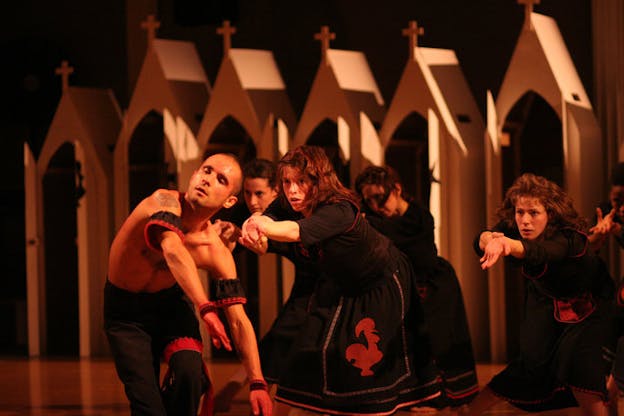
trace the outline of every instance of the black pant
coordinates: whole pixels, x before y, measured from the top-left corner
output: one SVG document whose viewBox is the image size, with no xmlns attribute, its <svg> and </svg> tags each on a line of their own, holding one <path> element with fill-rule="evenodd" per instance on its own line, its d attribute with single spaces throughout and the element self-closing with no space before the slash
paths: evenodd
<svg viewBox="0 0 624 416">
<path fill-rule="evenodd" d="M 159 388 L 160 368 L 160 361 L 164 348 L 172 341 L 178 338 L 189 337 L 201 340 L 197 321 L 192 306 L 178 286 L 152 294 L 128 292 L 118 288 L 107 282 L 105 289 L 104 305 L 105 328 L 119 378 L 124 384 L 125 391 L 130 403 L 132 415 L 196 415 L 201 396 L 207 385 L 207 381 L 203 372 L 201 352 L 184 350 L 172 354 L 169 363 L 169 378 L 163 381 L 163 389 Z"/>
</svg>

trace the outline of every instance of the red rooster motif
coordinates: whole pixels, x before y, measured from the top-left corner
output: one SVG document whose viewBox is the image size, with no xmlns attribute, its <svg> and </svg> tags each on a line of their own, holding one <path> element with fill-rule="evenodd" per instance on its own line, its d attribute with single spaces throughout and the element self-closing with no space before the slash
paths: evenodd
<svg viewBox="0 0 624 416">
<path fill-rule="evenodd" d="M 369 318 L 364 318 L 358 322 L 355 328 L 355 335 L 359 337 L 363 333 L 367 345 L 360 343 L 355 343 L 348 346 L 345 354 L 347 361 L 355 367 L 361 369 L 361 376 L 369 376 L 375 374 L 370 368 L 377 363 L 383 358 L 383 354 L 376 345 L 380 339 L 378 333 L 375 329 L 375 323 L 373 319 Z"/>
</svg>

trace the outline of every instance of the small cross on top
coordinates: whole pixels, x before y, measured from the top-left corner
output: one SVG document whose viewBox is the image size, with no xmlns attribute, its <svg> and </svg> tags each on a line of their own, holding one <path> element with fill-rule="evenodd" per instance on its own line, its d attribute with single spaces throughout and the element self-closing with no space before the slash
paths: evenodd
<svg viewBox="0 0 624 416">
<path fill-rule="evenodd" d="M 74 68 L 68 65 L 68 61 L 64 60 L 63 60 L 60 67 L 55 69 L 55 74 L 57 75 L 61 75 L 62 83 L 62 90 L 63 92 L 67 91 L 69 85 L 68 78 L 69 80 L 69 75 L 73 73 L 74 72 Z"/>
<path fill-rule="evenodd" d="M 424 35 L 424 28 L 418 26 L 416 21 L 412 20 L 413 21 L 409 21 L 408 27 L 402 30 L 403 36 L 409 37 L 409 56 L 411 60 L 414 60 L 415 54 L 415 49 L 418 44 L 418 36 Z"/>
<path fill-rule="evenodd" d="M 155 19 L 154 15 L 149 14 L 146 21 L 141 22 L 141 28 L 147 30 L 148 40 L 148 47 L 151 47 L 156 36 L 156 31 L 160 26 L 160 22 Z"/>
<path fill-rule="evenodd" d="M 217 29 L 217 34 L 222 35 L 223 37 L 223 52 L 224 56 L 228 56 L 231 48 L 231 36 L 236 33 L 236 28 L 230 25 L 230 21 L 224 19 L 223 26 Z"/>
<path fill-rule="evenodd" d="M 531 28 L 530 16 L 533 11 L 534 4 L 535 5 L 540 4 L 540 0 L 518 0 L 518 4 L 523 4 L 525 7 L 525 15 L 524 28 L 528 30 L 529 29 Z"/>
<path fill-rule="evenodd" d="M 321 41 L 321 52 L 322 60 L 326 62 L 327 54 L 329 47 L 330 40 L 334 40 L 336 37 L 335 33 L 330 32 L 329 26 L 321 26 L 320 32 L 314 35 L 314 39 Z"/>
</svg>

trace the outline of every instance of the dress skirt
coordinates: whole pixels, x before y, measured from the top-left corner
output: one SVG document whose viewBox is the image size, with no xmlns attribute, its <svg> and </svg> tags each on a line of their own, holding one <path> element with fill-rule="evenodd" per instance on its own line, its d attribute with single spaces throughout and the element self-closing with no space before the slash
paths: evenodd
<svg viewBox="0 0 624 416">
<path fill-rule="evenodd" d="M 575 390 L 596 395 L 606 402 L 607 396 L 605 380 L 610 371 L 609 349 L 613 350 L 613 302 L 602 299 L 598 300 L 596 309 L 582 321 L 574 323 L 559 322 L 554 317 L 554 308 L 552 299 L 539 293 L 534 286 L 529 284 L 524 323 L 521 328 L 520 355 L 490 381 L 489 386 L 495 394 L 518 408 L 528 411 L 538 411 L 579 406 L 573 394 Z"/>
<path fill-rule="evenodd" d="M 379 278 L 377 284 L 364 290 L 357 288 L 339 289 L 330 279 L 321 279 L 312 300 L 312 307 L 307 319 L 295 342 L 286 362 L 287 371 L 281 375 L 275 400 L 297 407 L 329 414 L 390 414 L 403 407 L 423 405 L 440 398 L 442 394 L 439 375 L 432 359 L 429 342 L 425 329 L 423 311 L 413 284 L 411 268 L 402 254 L 398 254 L 394 272 Z"/>
<path fill-rule="evenodd" d="M 437 257 L 436 265 L 426 279 L 418 280 L 416 284 L 420 296 L 431 341 L 433 354 L 442 376 L 446 400 L 440 404 L 455 407 L 468 403 L 478 394 L 479 389 L 471 340 L 462 293 L 455 271 L 450 263 L 442 257 Z"/>
</svg>

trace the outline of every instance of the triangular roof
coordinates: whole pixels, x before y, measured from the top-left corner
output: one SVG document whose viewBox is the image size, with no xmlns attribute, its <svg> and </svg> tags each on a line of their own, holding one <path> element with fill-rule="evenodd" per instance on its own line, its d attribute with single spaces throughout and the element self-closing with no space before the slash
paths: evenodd
<svg viewBox="0 0 624 416">
<path fill-rule="evenodd" d="M 327 49 L 327 59 L 339 86 L 343 91 L 351 107 L 355 111 L 363 111 L 374 121 L 381 121 L 385 104 L 366 58 L 362 52 L 356 51 L 332 49 Z"/>
<path fill-rule="evenodd" d="M 359 93 L 366 93 L 367 98 L 374 98 L 374 102 L 364 101 L 359 105 L 365 110 L 369 106 L 367 113 L 372 113 L 385 104 L 373 75 L 368 64 L 366 57 L 362 52 L 356 51 L 332 49 L 328 49 L 327 54 L 327 58 L 340 87 L 347 92 L 351 91 Z"/>
<path fill-rule="evenodd" d="M 129 118 L 127 128 L 132 130 L 148 112 L 154 110 L 162 114 L 165 109 L 169 110 L 175 117 L 181 117 L 193 132 L 197 131 L 199 124 L 198 116 L 202 114 L 208 101 L 210 92 L 210 86 L 195 46 L 192 42 L 174 40 L 154 39 L 152 45 L 148 50 L 138 77 L 127 112 Z"/>
<path fill-rule="evenodd" d="M 295 145 L 303 144 L 316 126 L 326 118 L 335 119 L 340 116 L 353 126 L 359 126 L 361 121 L 360 114 L 364 113 L 373 123 L 381 123 L 385 114 L 385 104 L 365 56 L 362 52 L 332 49 L 326 49 L 326 56 L 320 63 L 303 111 L 295 138 Z"/>
<path fill-rule="evenodd" d="M 267 50 L 232 48 L 229 53 L 233 66 L 239 79 L 241 88 L 246 91 L 262 125 L 266 122 L 267 117 L 271 114 L 283 119 L 292 130 L 295 124 L 295 115 L 286 91 L 286 87 L 284 83 L 272 52 Z"/>
<path fill-rule="evenodd" d="M 204 71 L 198 54 L 194 44 L 190 42 L 164 39 L 154 39 L 153 46 L 154 52 L 158 58 L 165 78 L 170 81 L 184 81 L 208 84 L 208 80 Z"/>
<path fill-rule="evenodd" d="M 386 144 L 393 133 L 405 117 L 415 110 L 425 117 L 429 108 L 434 110 L 442 121 L 447 131 L 465 154 L 468 150 L 466 143 L 467 137 L 474 137 L 477 130 L 483 131 L 483 122 L 474 98 L 471 93 L 454 51 L 445 49 L 414 47 L 413 59 L 408 60 L 382 127 L 380 137 Z M 464 115 L 469 119 L 471 123 L 463 123 Z"/>
<path fill-rule="evenodd" d="M 295 129 L 296 117 L 287 94 L 285 86 L 272 52 L 265 50 L 230 48 L 225 56 L 219 69 L 210 100 L 205 110 L 203 119 L 197 136 L 197 140 L 200 147 L 205 147 L 215 129 L 224 118 L 231 116 L 239 122 L 253 139 L 256 145 L 261 145 L 269 119 L 282 119 L 291 131 Z"/>
<path fill-rule="evenodd" d="M 502 84 L 496 101 L 500 117 L 504 118 L 518 99 L 529 90 L 533 90 L 545 99 L 561 117 L 561 99 L 587 109 L 592 109 L 591 104 L 555 20 L 547 16 L 536 13 L 530 13 L 531 30 L 524 27 L 520 35 Z"/>
<path fill-rule="evenodd" d="M 117 136 L 121 127 L 121 112 L 117 102 L 111 90 L 79 87 L 68 87 L 62 96 L 54 116 L 44 143 L 40 158 L 45 166 L 58 148 L 63 142 L 78 140 L 87 153 L 87 156 L 98 163 L 103 172 L 112 173 L 112 154 Z"/>
<path fill-rule="evenodd" d="M 442 99 L 450 117 L 443 117 L 445 123 L 454 125 L 453 130 L 458 133 L 458 144 L 464 151 L 468 151 L 475 139 L 479 141 L 479 148 L 483 137 L 484 125 L 482 116 L 455 54 L 454 50 L 427 48 L 420 48 L 424 59 L 430 69 L 438 87 Z"/>
</svg>

